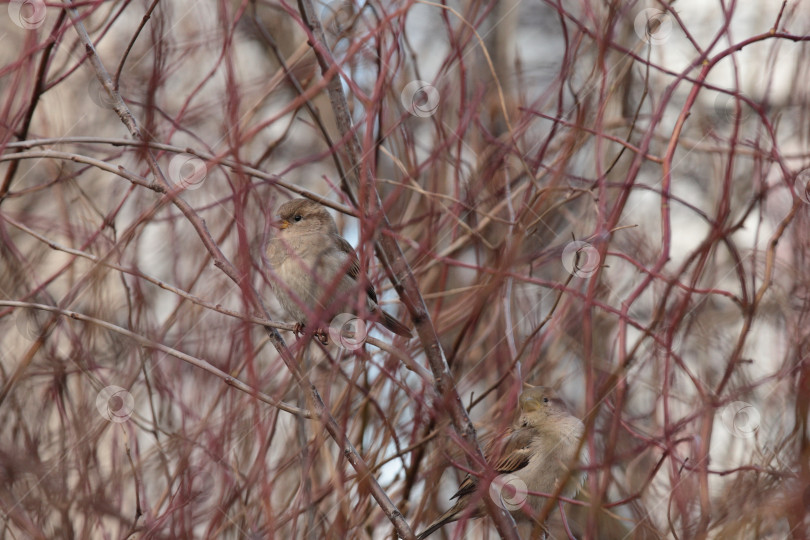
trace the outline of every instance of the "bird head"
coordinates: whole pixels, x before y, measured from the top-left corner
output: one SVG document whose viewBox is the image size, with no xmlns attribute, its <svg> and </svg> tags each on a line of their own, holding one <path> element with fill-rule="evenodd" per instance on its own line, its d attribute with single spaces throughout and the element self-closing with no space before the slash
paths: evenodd
<svg viewBox="0 0 810 540">
<path fill-rule="evenodd" d="M 307 199 L 294 199 L 282 205 L 278 210 L 279 220 L 275 225 L 282 230 L 284 235 L 291 236 L 302 234 L 322 233 L 327 234 L 338 234 L 337 227 L 334 220 L 325 207 L 318 203 Z"/>
<path fill-rule="evenodd" d="M 544 422 L 550 417 L 561 416 L 570 416 L 570 415 L 564 403 L 557 395 L 553 389 L 546 387 L 535 387 L 524 390 L 519 397 L 520 418 L 519 421 L 520 425 L 537 427 Z"/>
</svg>

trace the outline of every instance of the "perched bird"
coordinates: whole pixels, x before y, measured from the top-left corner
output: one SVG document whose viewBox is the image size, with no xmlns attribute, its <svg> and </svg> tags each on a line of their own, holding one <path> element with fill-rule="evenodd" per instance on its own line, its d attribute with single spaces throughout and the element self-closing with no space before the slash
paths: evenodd
<svg viewBox="0 0 810 540">
<path fill-rule="evenodd" d="M 536 512 L 541 510 L 548 498 L 530 495 L 529 492 L 553 493 L 561 481 L 568 479 L 560 494 L 568 498 L 575 496 L 581 487 L 585 474 L 577 471 L 570 473 L 568 467 L 575 459 L 585 427 L 581 421 L 567 412 L 564 404 L 551 388 L 535 387 L 525 390 L 519 397 L 520 414 L 515 424 L 509 428 L 504 437 L 497 438 L 490 443 L 485 452 L 487 459 L 499 476 L 490 485 L 489 494 L 477 493 L 479 479 L 468 474 L 453 497 L 458 499 L 455 504 L 418 535 L 418 539 L 422 540 L 446 524 L 466 516 L 481 517 L 487 512 L 481 497 L 490 496 L 499 504 L 508 510 L 518 522 L 530 519 L 522 508 L 524 504 Z M 471 501 L 477 501 L 477 508 L 470 510 Z"/>
<path fill-rule="evenodd" d="M 365 280 L 366 286 L 364 292 L 359 292 L 360 267 L 356 253 L 350 244 L 339 235 L 335 221 L 323 205 L 307 199 L 294 199 L 282 205 L 278 211 L 280 221 L 278 225 L 279 231 L 266 247 L 265 256 L 275 275 L 271 281 L 274 292 L 288 316 L 296 322 L 296 335 L 308 322 L 308 316 L 323 312 L 323 320 L 328 322 L 337 315 L 346 312 L 355 313 L 359 304 L 355 295 L 362 294 L 369 314 L 378 317 L 383 326 L 403 337 L 412 337 L 410 330 L 396 319 L 379 308 L 377 296 L 369 281 Z"/>
</svg>

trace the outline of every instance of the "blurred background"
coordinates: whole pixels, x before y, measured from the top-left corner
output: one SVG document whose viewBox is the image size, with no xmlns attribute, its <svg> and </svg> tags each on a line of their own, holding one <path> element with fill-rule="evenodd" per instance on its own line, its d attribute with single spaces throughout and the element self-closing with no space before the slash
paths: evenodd
<svg viewBox="0 0 810 540">
<path fill-rule="evenodd" d="M 457 387 L 483 443 L 510 425 L 523 384 L 554 386 L 587 428 L 588 479 L 577 504 L 551 513 L 553 538 L 806 538 L 810 529 L 810 453 L 807 424 L 810 390 L 810 110 L 808 106 L 810 1 L 704 2 L 483 1 L 303 2 L 323 27 L 322 67 L 298 4 L 272 0 L 87 1 L 61 4 L 14 0 L 0 9 L 0 538 L 395 538 L 394 527 L 320 421 L 304 417 L 312 404 L 255 318 L 263 316 L 248 291 L 255 286 L 276 322 L 288 324 L 270 288 L 262 252 L 279 204 L 307 192 L 331 201 L 338 228 L 355 248 L 389 314 L 411 321 L 373 247 L 381 234 L 394 235 L 416 278 Z M 320 345 L 280 331 L 304 373 L 386 493 L 416 532 L 444 510 L 466 472 L 465 451 L 431 379 L 406 368 L 399 355 L 425 366 L 421 339 L 403 340 L 375 327 L 370 334 L 400 351 Z M 392 229 L 355 207 L 346 190 L 359 178 L 377 189 Z M 362 152 L 353 157 L 326 88 L 338 77 Z M 431 538 L 498 538 L 489 518 L 450 524 Z M 234 266 L 226 273 L 212 245 Z M 81 40 L 84 31 L 96 48 L 92 55 Z"/>
</svg>

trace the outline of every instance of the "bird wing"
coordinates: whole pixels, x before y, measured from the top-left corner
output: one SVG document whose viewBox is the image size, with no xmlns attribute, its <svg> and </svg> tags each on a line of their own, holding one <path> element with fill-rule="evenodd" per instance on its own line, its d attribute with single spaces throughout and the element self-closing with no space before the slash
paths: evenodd
<svg viewBox="0 0 810 540">
<path fill-rule="evenodd" d="M 507 438 L 497 459 L 493 460 L 494 456 L 492 455 L 497 448 L 499 441 L 493 440 L 487 446 L 485 453 L 488 462 L 493 464 L 494 470 L 500 474 L 508 474 L 524 468 L 529 462 L 532 452 L 529 447 L 533 439 L 531 430 L 525 429 L 515 429 Z M 478 477 L 468 474 L 460 485 L 458 490 L 451 498 L 457 498 L 473 492 L 477 489 Z"/>
<path fill-rule="evenodd" d="M 530 446 L 533 439 L 532 431 L 523 429 L 515 431 L 508 439 L 500 458 L 494 465 L 494 469 L 499 473 L 511 473 L 523 468 L 528 464 L 533 452 L 531 451 Z"/>
<path fill-rule="evenodd" d="M 359 260 L 353 247 L 342 237 L 338 235 L 334 235 L 339 250 L 345 253 L 349 256 L 351 263 L 347 271 L 347 275 L 356 281 L 360 278 L 360 267 Z M 368 297 L 372 300 L 375 305 L 378 304 L 377 296 L 370 282 L 367 279 L 366 290 Z"/>
</svg>

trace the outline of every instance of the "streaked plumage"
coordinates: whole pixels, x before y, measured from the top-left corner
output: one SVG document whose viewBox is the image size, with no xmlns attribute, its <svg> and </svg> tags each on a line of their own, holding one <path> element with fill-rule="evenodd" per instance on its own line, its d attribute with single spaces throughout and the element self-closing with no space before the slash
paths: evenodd
<svg viewBox="0 0 810 540">
<path fill-rule="evenodd" d="M 573 462 L 584 431 L 584 426 L 581 421 L 567 412 L 566 407 L 551 388 L 536 387 L 525 390 L 519 398 L 520 414 L 516 422 L 503 437 L 493 441 L 486 450 L 487 458 L 499 475 L 513 475 L 524 484 L 526 492 L 553 493 L 559 483 L 568 476 L 568 465 Z M 458 499 L 453 507 L 439 517 L 417 536 L 422 540 L 446 524 L 467 515 L 478 517 L 484 515 L 485 509 L 482 501 L 470 515 L 466 513 L 471 500 L 488 494 L 476 494 L 478 487 L 478 478 L 467 474 L 453 498 Z M 577 494 L 585 477 L 584 473 L 574 471 L 560 495 L 570 498 Z M 539 496 L 527 495 L 524 502 L 538 513 L 547 499 Z M 515 504 L 515 508 L 507 507 L 517 521 L 529 519 L 524 511 Z M 585 462 L 583 452 L 580 461 Z"/>
</svg>

